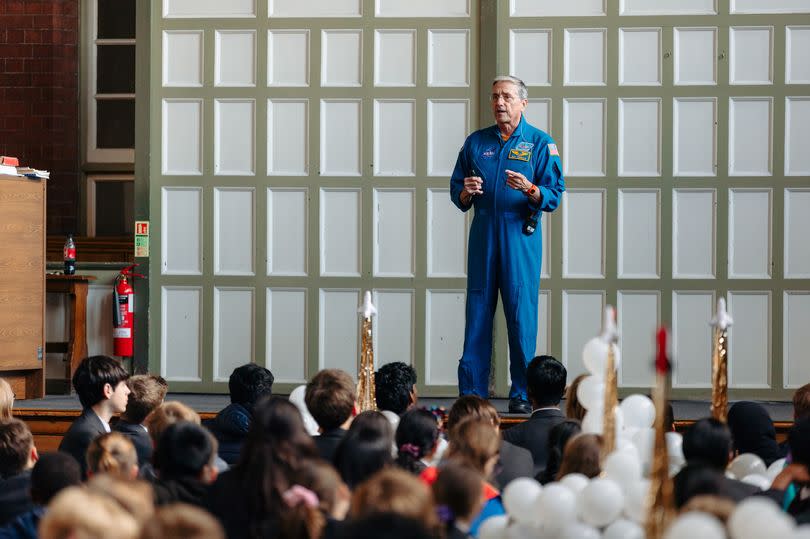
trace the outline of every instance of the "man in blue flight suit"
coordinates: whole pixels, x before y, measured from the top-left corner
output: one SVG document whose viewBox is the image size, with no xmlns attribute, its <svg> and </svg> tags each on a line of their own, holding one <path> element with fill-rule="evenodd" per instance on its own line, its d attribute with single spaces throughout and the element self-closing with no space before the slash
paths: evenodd
<svg viewBox="0 0 810 539">
<path fill-rule="evenodd" d="M 526 367 L 535 354 L 538 311 L 538 299 L 542 252 L 542 235 L 538 229 L 541 213 L 555 211 L 565 189 L 560 158 L 556 145 L 549 135 L 527 123 L 522 114 L 528 103 L 528 91 L 522 80 L 510 76 L 499 76 L 492 84 L 491 105 L 496 125 L 475 132 L 467 138 L 460 152 L 450 182 L 451 200 L 461 211 L 475 208 L 469 239 L 465 337 L 463 353 L 458 366 L 459 390 L 461 395 L 474 394 L 487 398 L 492 346 L 492 330 L 498 290 L 503 300 L 508 332 L 512 386 L 510 390 L 509 413 L 532 413 L 526 392 Z"/>
</svg>

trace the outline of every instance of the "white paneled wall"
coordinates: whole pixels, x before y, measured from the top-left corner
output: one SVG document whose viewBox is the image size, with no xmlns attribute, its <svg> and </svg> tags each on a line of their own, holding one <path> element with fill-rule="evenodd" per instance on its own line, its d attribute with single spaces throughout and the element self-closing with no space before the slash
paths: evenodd
<svg viewBox="0 0 810 539">
<path fill-rule="evenodd" d="M 507 72 L 523 78 L 529 87 L 528 122 L 556 136 L 568 189 L 555 216 L 544 216 L 537 352 L 560 356 L 572 378 L 584 370 L 581 355 L 583 344 L 600 331 L 604 304 L 618 305 L 623 361 L 619 380 L 625 388 L 651 385 L 652 335 L 659 322 L 672 325 L 675 389 L 709 387 L 711 332 L 708 322 L 719 294 L 726 297 L 736 322 L 731 332 L 731 384 L 734 389 L 797 387 L 810 378 L 806 357 L 810 304 L 803 279 L 810 279 L 810 186 L 810 94 L 810 22 L 768 15 L 810 12 L 801 0 L 629 0 L 618 0 L 618 9 L 605 0 L 505 0 L 490 25 L 498 36 L 496 64 L 480 65 L 480 2 L 468 0 L 231 0 L 161 0 L 162 17 L 153 36 L 161 66 L 152 74 L 153 112 L 160 118 L 151 153 L 157 159 L 150 182 L 153 213 L 159 217 L 160 273 L 152 283 L 152 299 L 162 309 L 157 327 L 161 370 L 169 379 L 214 387 L 241 361 L 265 361 L 281 383 L 300 384 L 315 368 L 336 367 L 355 373 L 359 347 L 357 306 L 364 290 L 372 290 L 379 310 L 374 333 L 377 365 L 399 360 L 415 365 L 433 390 L 453 395 L 463 343 L 468 230 L 474 212 L 462 213 L 450 201 L 447 183 L 466 135 L 489 122 L 480 73 Z M 499 360 L 507 339 L 496 334 Z"/>
</svg>

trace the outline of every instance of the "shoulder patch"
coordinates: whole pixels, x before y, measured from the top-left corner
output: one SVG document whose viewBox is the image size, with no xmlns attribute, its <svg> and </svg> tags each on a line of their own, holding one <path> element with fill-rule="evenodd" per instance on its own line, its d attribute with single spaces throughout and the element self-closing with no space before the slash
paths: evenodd
<svg viewBox="0 0 810 539">
<path fill-rule="evenodd" d="M 553 156 L 559 156 L 559 153 L 556 144 L 550 143 L 546 146 L 548 146 L 548 150 L 550 155 Z"/>
</svg>

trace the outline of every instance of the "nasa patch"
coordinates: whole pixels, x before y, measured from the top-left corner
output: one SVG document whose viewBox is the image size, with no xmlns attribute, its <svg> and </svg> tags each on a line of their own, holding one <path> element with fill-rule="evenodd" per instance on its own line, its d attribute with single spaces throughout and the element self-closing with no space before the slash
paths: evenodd
<svg viewBox="0 0 810 539">
<path fill-rule="evenodd" d="M 495 156 L 497 152 L 497 148 L 493 146 L 493 147 L 486 148 L 480 156 L 484 159 L 491 159 Z"/>
</svg>

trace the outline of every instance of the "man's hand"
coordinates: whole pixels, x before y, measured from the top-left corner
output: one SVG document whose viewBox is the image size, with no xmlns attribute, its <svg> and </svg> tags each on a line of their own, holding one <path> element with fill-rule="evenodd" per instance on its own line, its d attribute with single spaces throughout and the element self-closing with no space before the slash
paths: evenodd
<svg viewBox="0 0 810 539">
<path fill-rule="evenodd" d="M 464 177 L 464 191 L 470 195 L 479 195 L 483 194 L 482 185 L 483 187 L 483 178 L 476 176 L 470 177 Z"/>
<path fill-rule="evenodd" d="M 532 186 L 532 183 L 521 173 L 507 169 L 505 170 L 506 176 L 506 182 L 508 186 L 519 191 L 524 192 Z"/>
</svg>

